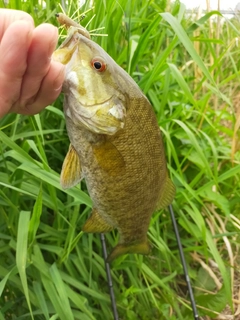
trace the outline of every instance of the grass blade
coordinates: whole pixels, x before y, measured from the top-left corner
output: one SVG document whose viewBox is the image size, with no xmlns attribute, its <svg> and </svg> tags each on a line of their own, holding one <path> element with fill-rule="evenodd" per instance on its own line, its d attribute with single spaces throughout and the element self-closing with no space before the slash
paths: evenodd
<svg viewBox="0 0 240 320">
<path fill-rule="evenodd" d="M 16 263 L 21 281 L 22 283 L 23 290 L 27 301 L 28 306 L 31 316 L 32 319 L 34 319 L 33 317 L 31 305 L 29 295 L 27 279 L 26 271 L 27 259 L 28 253 L 27 255 L 28 245 L 28 232 L 29 228 L 30 212 L 28 211 L 21 211 L 20 213 L 18 227 L 17 241 L 16 254 Z"/>
</svg>

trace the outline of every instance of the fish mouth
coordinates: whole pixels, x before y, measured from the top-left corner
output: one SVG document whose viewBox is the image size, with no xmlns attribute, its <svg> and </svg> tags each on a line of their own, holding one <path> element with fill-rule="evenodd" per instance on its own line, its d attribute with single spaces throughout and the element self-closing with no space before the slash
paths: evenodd
<svg viewBox="0 0 240 320">
<path fill-rule="evenodd" d="M 119 129 L 123 129 L 125 123 L 126 111 L 122 101 L 113 95 L 113 96 L 103 102 L 99 103 L 85 105 L 80 103 L 69 103 L 65 111 L 67 117 L 71 118 L 75 125 L 81 125 L 92 132 L 100 134 L 107 134 L 112 135 L 116 133 Z"/>
<path fill-rule="evenodd" d="M 104 101 L 97 103 L 90 104 L 86 104 L 80 103 L 81 107 L 88 108 L 100 106 L 104 105 L 109 102 L 109 101 L 113 99 L 114 96 L 111 96 L 110 98 Z"/>
</svg>

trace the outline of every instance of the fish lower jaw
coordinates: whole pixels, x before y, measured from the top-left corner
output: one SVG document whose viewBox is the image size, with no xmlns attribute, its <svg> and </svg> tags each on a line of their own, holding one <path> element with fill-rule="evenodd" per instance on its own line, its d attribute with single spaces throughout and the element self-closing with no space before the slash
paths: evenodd
<svg viewBox="0 0 240 320">
<path fill-rule="evenodd" d="M 114 135 L 119 129 L 123 129 L 125 124 L 122 118 L 124 118 L 122 110 L 118 115 L 114 109 L 114 106 L 110 109 L 106 116 L 99 115 L 100 112 L 95 108 L 97 110 L 84 110 L 81 105 L 81 111 L 76 110 L 76 108 L 71 107 L 67 106 L 64 111 L 66 117 L 70 118 L 75 126 L 82 126 L 86 129 L 94 133 L 99 134 Z M 100 106 L 99 109 L 100 111 Z"/>
<path fill-rule="evenodd" d="M 87 118 L 85 118 L 81 116 L 80 116 L 73 120 L 72 118 L 71 118 L 75 126 L 78 127 L 80 126 L 83 127 L 87 130 L 91 132 L 96 134 L 113 135 L 119 130 L 119 128 L 113 127 L 95 127 L 93 122 Z"/>
</svg>

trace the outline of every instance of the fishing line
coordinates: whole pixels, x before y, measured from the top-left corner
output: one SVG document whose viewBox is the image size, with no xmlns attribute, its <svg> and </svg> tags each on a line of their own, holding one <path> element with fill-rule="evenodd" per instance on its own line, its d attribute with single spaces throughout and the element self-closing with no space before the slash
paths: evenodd
<svg viewBox="0 0 240 320">
<path fill-rule="evenodd" d="M 116 302 L 113 288 L 113 284 L 110 270 L 110 266 L 108 262 L 107 261 L 107 250 L 106 245 L 105 236 L 102 232 L 100 235 L 102 244 L 103 254 L 105 265 L 106 272 L 109 289 L 110 296 L 114 320 L 119 320 L 119 318 L 117 310 Z"/>
<path fill-rule="evenodd" d="M 199 317 L 196 305 L 192 287 L 191 285 L 190 278 L 188 274 L 187 266 L 183 250 L 179 233 L 178 227 L 173 209 L 171 203 L 169 206 L 169 209 L 173 226 L 175 234 L 177 240 L 180 257 L 183 268 L 184 273 L 187 286 L 189 292 L 190 300 L 192 308 L 194 319 L 195 320 L 199 320 Z"/>
</svg>

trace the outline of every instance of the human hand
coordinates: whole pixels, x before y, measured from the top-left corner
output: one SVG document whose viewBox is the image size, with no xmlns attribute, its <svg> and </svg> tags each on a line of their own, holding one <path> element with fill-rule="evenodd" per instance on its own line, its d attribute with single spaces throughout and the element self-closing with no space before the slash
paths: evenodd
<svg viewBox="0 0 240 320">
<path fill-rule="evenodd" d="M 56 99 L 60 93 L 64 77 L 64 66 L 58 62 L 52 61 L 51 56 L 56 46 L 58 37 L 58 32 L 57 28 L 49 24 L 41 24 L 35 28 L 32 17 L 25 12 L 21 11 L 5 9 L 0 9 L 0 118 L 6 114 L 12 112 L 28 115 L 32 115 L 37 113 Z"/>
</svg>

